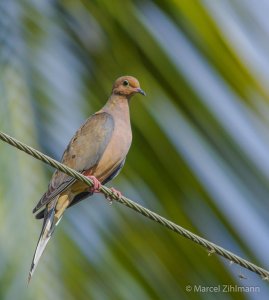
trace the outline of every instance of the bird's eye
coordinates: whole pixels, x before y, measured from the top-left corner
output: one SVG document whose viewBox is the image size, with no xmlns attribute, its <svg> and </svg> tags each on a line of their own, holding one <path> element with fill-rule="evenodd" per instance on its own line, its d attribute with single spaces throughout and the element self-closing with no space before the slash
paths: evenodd
<svg viewBox="0 0 269 300">
<path fill-rule="evenodd" d="M 128 80 L 124 80 L 123 83 L 124 86 L 128 86 L 129 84 Z"/>
</svg>

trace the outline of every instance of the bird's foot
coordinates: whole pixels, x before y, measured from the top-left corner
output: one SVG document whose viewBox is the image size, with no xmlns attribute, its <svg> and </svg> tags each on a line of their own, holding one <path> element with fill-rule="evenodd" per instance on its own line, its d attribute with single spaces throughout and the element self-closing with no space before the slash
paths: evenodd
<svg viewBox="0 0 269 300">
<path fill-rule="evenodd" d="M 114 188 L 112 187 L 110 188 L 113 194 L 114 195 L 119 198 L 123 197 L 122 196 L 122 193 Z M 113 199 L 112 196 L 108 195 L 105 196 L 106 198 L 109 202 L 109 204 L 112 204 Z"/>
<path fill-rule="evenodd" d="M 114 188 L 113 187 L 109 188 L 111 189 L 113 193 L 116 197 L 121 198 L 122 197 L 122 193 Z"/>
<path fill-rule="evenodd" d="M 101 184 L 99 180 L 94 176 L 88 175 L 90 176 L 85 176 L 88 178 L 92 180 L 93 182 L 93 186 L 91 187 L 89 187 L 88 191 L 92 193 L 99 193 L 100 191 Z"/>
</svg>

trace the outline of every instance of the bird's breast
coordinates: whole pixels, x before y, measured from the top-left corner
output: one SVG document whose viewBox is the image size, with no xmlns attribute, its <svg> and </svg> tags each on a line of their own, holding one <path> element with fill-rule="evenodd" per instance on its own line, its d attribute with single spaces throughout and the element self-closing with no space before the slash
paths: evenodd
<svg viewBox="0 0 269 300">
<path fill-rule="evenodd" d="M 94 176 L 96 176 L 101 182 L 108 178 L 118 166 L 126 156 L 129 150 L 132 140 L 132 134 L 129 117 L 124 119 L 122 118 L 114 118 L 115 122 L 114 129 L 110 140 L 99 162 L 97 167 L 94 172 Z"/>
</svg>

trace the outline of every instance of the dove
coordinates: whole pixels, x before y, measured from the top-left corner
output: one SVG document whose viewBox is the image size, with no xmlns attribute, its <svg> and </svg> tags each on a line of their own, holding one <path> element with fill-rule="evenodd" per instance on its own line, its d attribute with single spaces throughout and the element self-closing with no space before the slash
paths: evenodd
<svg viewBox="0 0 269 300">
<path fill-rule="evenodd" d="M 33 210 L 37 219 L 43 219 L 43 224 L 41 232 L 36 248 L 29 273 L 28 282 L 30 281 L 42 254 L 56 227 L 60 221 L 66 209 L 99 191 L 101 184 L 105 184 L 118 175 L 123 166 L 132 141 L 132 134 L 129 111 L 129 102 L 132 96 L 138 93 L 146 95 L 140 87 L 138 80 L 131 76 L 124 76 L 117 79 L 113 85 L 111 95 L 103 108 L 89 117 L 82 126 L 78 129 L 65 150 L 62 157 L 61 162 L 65 165 L 76 170 L 89 178 L 93 181 L 93 186 L 89 188 L 86 184 L 57 170 L 53 174 L 48 186 L 48 190 L 39 201 Z M 113 188 L 113 192 L 118 196 L 122 194 Z M 42 208 L 41 212 L 37 212 Z"/>
</svg>

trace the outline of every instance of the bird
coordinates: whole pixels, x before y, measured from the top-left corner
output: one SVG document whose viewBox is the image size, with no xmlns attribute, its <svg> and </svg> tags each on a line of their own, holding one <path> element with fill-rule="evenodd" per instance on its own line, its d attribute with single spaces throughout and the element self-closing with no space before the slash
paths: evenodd
<svg viewBox="0 0 269 300">
<path fill-rule="evenodd" d="M 32 261 L 28 278 L 29 283 L 40 259 L 56 227 L 60 221 L 66 209 L 94 194 L 99 192 L 101 185 L 105 184 L 117 176 L 121 170 L 123 166 L 132 141 L 132 133 L 130 121 L 129 104 L 131 97 L 138 93 L 146 95 L 140 87 L 139 81 L 135 78 L 131 76 L 124 76 L 117 78 L 113 85 L 111 94 L 106 103 L 101 109 L 89 117 L 82 126 L 78 129 L 73 137 L 70 141 L 62 156 L 61 162 L 65 165 L 81 173 L 89 178 L 93 181 L 93 186 L 89 188 L 86 184 L 57 170 L 53 174 L 46 191 L 32 211 L 37 219 L 43 219 L 43 225 Z M 118 196 L 122 196 L 118 190 L 111 190 Z"/>
</svg>

